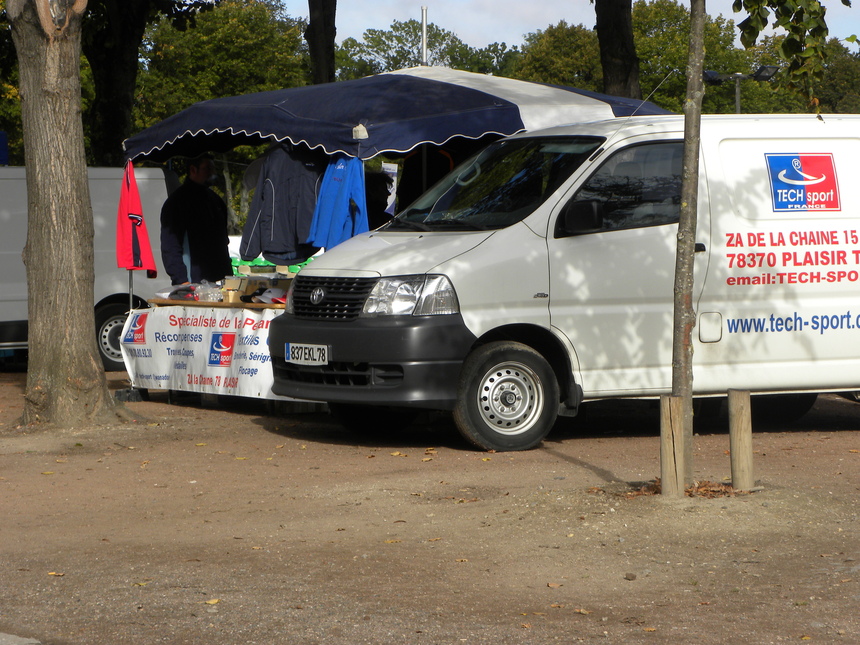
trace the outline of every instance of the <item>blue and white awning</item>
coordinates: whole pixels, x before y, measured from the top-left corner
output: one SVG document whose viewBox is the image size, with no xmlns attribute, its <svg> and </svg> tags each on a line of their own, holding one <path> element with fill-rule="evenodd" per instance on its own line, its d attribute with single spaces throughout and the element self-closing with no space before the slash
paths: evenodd
<svg viewBox="0 0 860 645">
<path fill-rule="evenodd" d="M 404 153 L 424 143 L 440 145 L 457 136 L 475 140 L 489 134 L 505 135 L 557 125 L 603 120 L 619 116 L 664 114 L 670 113 L 649 102 L 609 96 L 562 86 L 554 86 L 437 67 L 418 67 L 370 76 L 356 80 L 308 86 L 209 100 L 197 103 L 124 141 L 127 158 L 164 161 L 174 156 L 194 156 L 206 151 L 224 152 L 236 146 L 286 141 L 324 150 L 327 154 L 342 153 L 367 160 L 382 153 Z"/>
</svg>

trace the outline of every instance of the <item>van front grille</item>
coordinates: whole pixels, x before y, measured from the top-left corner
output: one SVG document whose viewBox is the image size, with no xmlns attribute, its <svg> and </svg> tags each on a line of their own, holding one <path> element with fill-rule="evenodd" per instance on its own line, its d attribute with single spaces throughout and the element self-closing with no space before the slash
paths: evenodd
<svg viewBox="0 0 860 645">
<path fill-rule="evenodd" d="M 334 321 L 346 321 L 355 320 L 360 315 L 366 299 L 376 283 L 377 278 L 341 278 L 306 276 L 300 274 L 294 279 L 293 294 L 294 315 L 300 319 L 318 319 Z"/>
</svg>

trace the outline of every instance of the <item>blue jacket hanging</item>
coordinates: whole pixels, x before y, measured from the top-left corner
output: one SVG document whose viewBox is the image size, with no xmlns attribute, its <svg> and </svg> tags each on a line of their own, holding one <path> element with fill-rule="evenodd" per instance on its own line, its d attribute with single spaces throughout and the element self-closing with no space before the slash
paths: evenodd
<svg viewBox="0 0 860 645">
<path fill-rule="evenodd" d="M 329 249 L 358 234 L 369 230 L 365 195 L 363 162 L 357 158 L 340 155 L 332 159 L 323 177 L 307 243 L 317 247 Z"/>
</svg>

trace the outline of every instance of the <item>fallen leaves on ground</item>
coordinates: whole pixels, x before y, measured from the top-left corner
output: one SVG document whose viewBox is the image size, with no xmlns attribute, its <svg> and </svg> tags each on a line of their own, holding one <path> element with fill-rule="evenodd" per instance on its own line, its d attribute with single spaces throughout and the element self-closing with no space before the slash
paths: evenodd
<svg viewBox="0 0 860 645">
<path fill-rule="evenodd" d="M 734 489 L 731 484 L 710 482 L 711 481 L 704 481 L 700 482 L 694 482 L 693 486 L 685 490 L 685 494 L 689 497 L 698 497 L 713 498 L 737 495 L 740 492 Z"/>
<path fill-rule="evenodd" d="M 745 491 L 738 491 L 734 489 L 730 483 L 721 483 L 705 480 L 700 482 L 696 481 L 693 485 L 685 489 L 685 496 L 692 497 L 717 498 L 735 496 L 739 494 L 746 494 Z M 625 498 L 633 498 L 641 496 L 658 495 L 662 493 L 661 479 L 656 477 L 654 481 L 643 484 L 638 488 L 622 493 Z M 598 487 L 594 487 L 588 492 L 605 492 Z"/>
</svg>

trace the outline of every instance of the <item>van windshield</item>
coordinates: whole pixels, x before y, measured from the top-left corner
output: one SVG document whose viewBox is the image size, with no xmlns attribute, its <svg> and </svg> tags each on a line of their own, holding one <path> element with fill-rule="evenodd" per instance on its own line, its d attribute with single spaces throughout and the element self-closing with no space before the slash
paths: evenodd
<svg viewBox="0 0 860 645">
<path fill-rule="evenodd" d="M 504 228 L 524 219 L 546 200 L 583 162 L 604 140 L 597 137 L 543 137 L 505 140 L 492 144 L 474 157 L 460 165 L 389 223 L 388 229 L 448 230 L 452 229 L 475 230 L 488 230 Z"/>
</svg>

